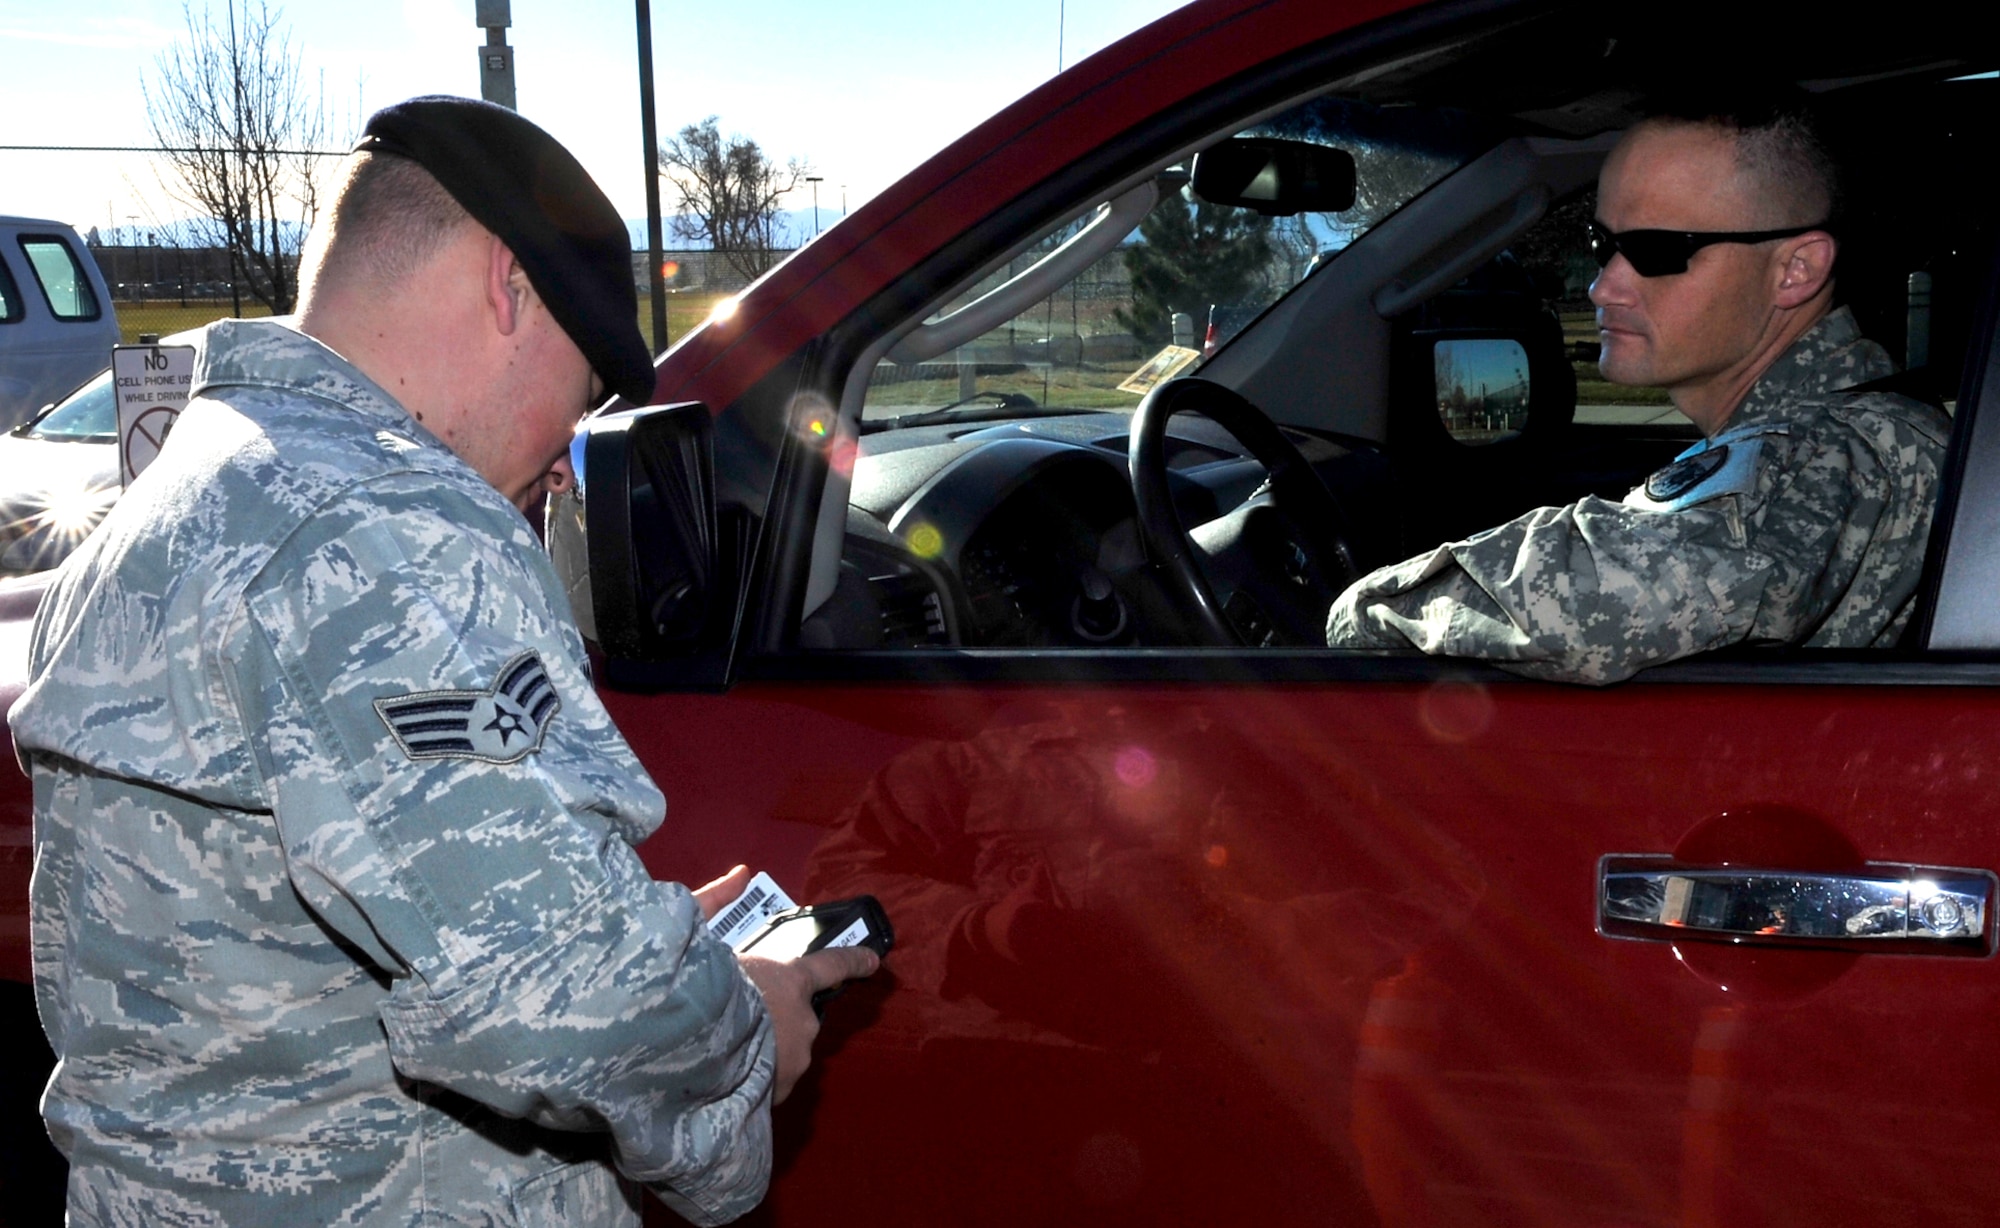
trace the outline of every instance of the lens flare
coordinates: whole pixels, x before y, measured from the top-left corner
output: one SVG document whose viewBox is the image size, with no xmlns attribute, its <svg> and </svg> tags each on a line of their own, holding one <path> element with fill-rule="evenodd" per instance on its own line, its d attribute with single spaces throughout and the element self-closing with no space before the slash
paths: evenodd
<svg viewBox="0 0 2000 1228">
<path fill-rule="evenodd" d="M 851 478 L 859 453 L 858 443 L 852 438 L 835 439 L 827 448 L 827 457 L 830 471 L 844 478 Z M 942 543 L 941 535 L 937 547 L 941 549 Z"/>
<path fill-rule="evenodd" d="M 1157 778 L 1159 770 L 1158 761 L 1150 751 L 1138 746 L 1129 746 L 1120 749 L 1114 757 L 1113 766 L 1114 772 L 1120 782 L 1129 787 L 1140 788 L 1150 784 Z"/>
<path fill-rule="evenodd" d="M 923 522 L 913 527 L 906 535 L 906 543 L 913 552 L 921 558 L 930 559 L 940 555 L 944 547 L 944 539 L 942 533 L 934 526 Z"/>
<path fill-rule="evenodd" d="M 1482 736 L 1492 724 L 1495 713 L 1495 703 L 1487 687 L 1477 683 L 1440 682 L 1428 689 L 1419 700 L 1419 717 L 1427 732 L 1437 741 L 1450 744 L 1462 744 Z"/>
<path fill-rule="evenodd" d="M 79 541 L 91 531 L 104 516 L 121 491 L 115 488 L 88 488 L 38 492 L 36 499 L 41 509 L 28 518 L 34 525 L 68 541 Z"/>
<path fill-rule="evenodd" d="M 90 488 L 45 489 L 28 492 L 15 502 L 20 513 L 4 526 L 5 565 L 13 570 L 38 569 L 54 566 L 95 529 L 121 494 L 119 486 Z"/>
</svg>

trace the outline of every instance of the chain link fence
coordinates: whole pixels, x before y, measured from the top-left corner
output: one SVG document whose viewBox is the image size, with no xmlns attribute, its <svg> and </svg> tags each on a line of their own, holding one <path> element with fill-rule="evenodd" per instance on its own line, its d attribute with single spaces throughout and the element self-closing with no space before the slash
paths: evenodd
<svg viewBox="0 0 2000 1228">
<path fill-rule="evenodd" d="M 227 253 L 219 249 L 148 245 L 91 244 L 90 248 L 110 289 L 123 343 L 132 343 L 147 335 L 165 336 L 200 327 L 220 318 L 264 318 L 272 312 L 232 280 Z M 668 340 L 678 340 L 706 319 L 720 299 L 743 290 L 749 281 L 723 253 L 706 250 L 664 251 L 662 262 L 668 293 Z M 642 334 L 663 350 L 660 338 L 653 338 L 647 251 L 632 253 L 633 274 L 639 303 L 638 321 Z M 773 264 L 790 255 L 790 249 L 770 253 Z"/>
</svg>

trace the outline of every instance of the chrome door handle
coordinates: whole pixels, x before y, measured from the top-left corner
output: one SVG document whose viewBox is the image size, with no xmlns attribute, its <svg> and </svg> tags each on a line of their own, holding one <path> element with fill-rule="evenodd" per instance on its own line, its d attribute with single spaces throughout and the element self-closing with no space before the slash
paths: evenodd
<svg viewBox="0 0 2000 1228">
<path fill-rule="evenodd" d="M 1658 856 L 1611 855 L 1599 861 L 1598 929 L 1610 936 L 1671 940 L 1696 939 L 1721 942 L 1983 955 L 1991 950 L 1988 932 L 1996 881 L 1994 873 L 1973 869 L 1870 864 L 1852 874 L 1688 865 Z"/>
</svg>

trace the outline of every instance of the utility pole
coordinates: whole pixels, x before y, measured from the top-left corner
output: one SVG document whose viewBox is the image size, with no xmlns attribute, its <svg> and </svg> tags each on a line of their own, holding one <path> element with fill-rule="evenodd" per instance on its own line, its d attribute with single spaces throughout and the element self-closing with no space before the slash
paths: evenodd
<svg viewBox="0 0 2000 1228">
<path fill-rule="evenodd" d="M 513 50 L 507 43 L 505 31 L 511 26 L 510 0 L 476 0 L 476 25 L 486 30 L 486 44 L 479 49 L 481 92 L 482 99 L 517 110 Z"/>
<path fill-rule="evenodd" d="M 664 352 L 670 342 L 663 269 L 663 230 L 659 183 L 660 176 L 649 0 L 635 0 L 640 82 L 642 134 L 646 153 L 646 194 L 648 214 L 649 282 L 655 355 Z"/>
<path fill-rule="evenodd" d="M 818 235 L 820 231 L 820 218 L 818 196 L 818 186 L 823 180 L 823 176 L 807 176 L 806 179 L 812 186 L 814 218 L 814 236 Z"/>
</svg>

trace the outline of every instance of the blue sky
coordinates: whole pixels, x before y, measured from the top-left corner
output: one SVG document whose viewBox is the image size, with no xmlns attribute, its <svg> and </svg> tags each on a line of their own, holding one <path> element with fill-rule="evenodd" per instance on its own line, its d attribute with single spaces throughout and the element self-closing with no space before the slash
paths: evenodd
<svg viewBox="0 0 2000 1228">
<path fill-rule="evenodd" d="M 658 117 L 663 134 L 715 113 L 724 131 L 744 133 L 780 159 L 803 156 L 821 176 L 820 208 L 837 217 L 844 187 L 849 208 L 880 190 L 944 144 L 1055 73 L 1061 18 L 1064 62 L 1073 62 L 1178 7 L 1178 0 L 1016 0 L 1004 5 L 881 0 L 845 5 L 822 0 L 653 0 Z M 0 0 L 0 144 L 138 145 L 151 142 L 140 89 L 159 52 L 185 29 L 180 0 Z M 634 12 L 629 0 L 512 0 L 519 108 L 573 149 L 626 216 L 644 216 L 643 146 L 640 138 Z M 350 125 L 355 114 L 422 92 L 478 92 L 474 0 L 293 0 L 281 6 L 313 81 L 323 80 L 330 111 Z M 144 155 L 0 152 L 0 213 L 57 217 L 81 228 L 169 218 Z M 191 0 L 195 7 L 221 10 L 222 0 Z M 811 197 L 802 191 L 791 206 L 810 209 Z"/>
</svg>

